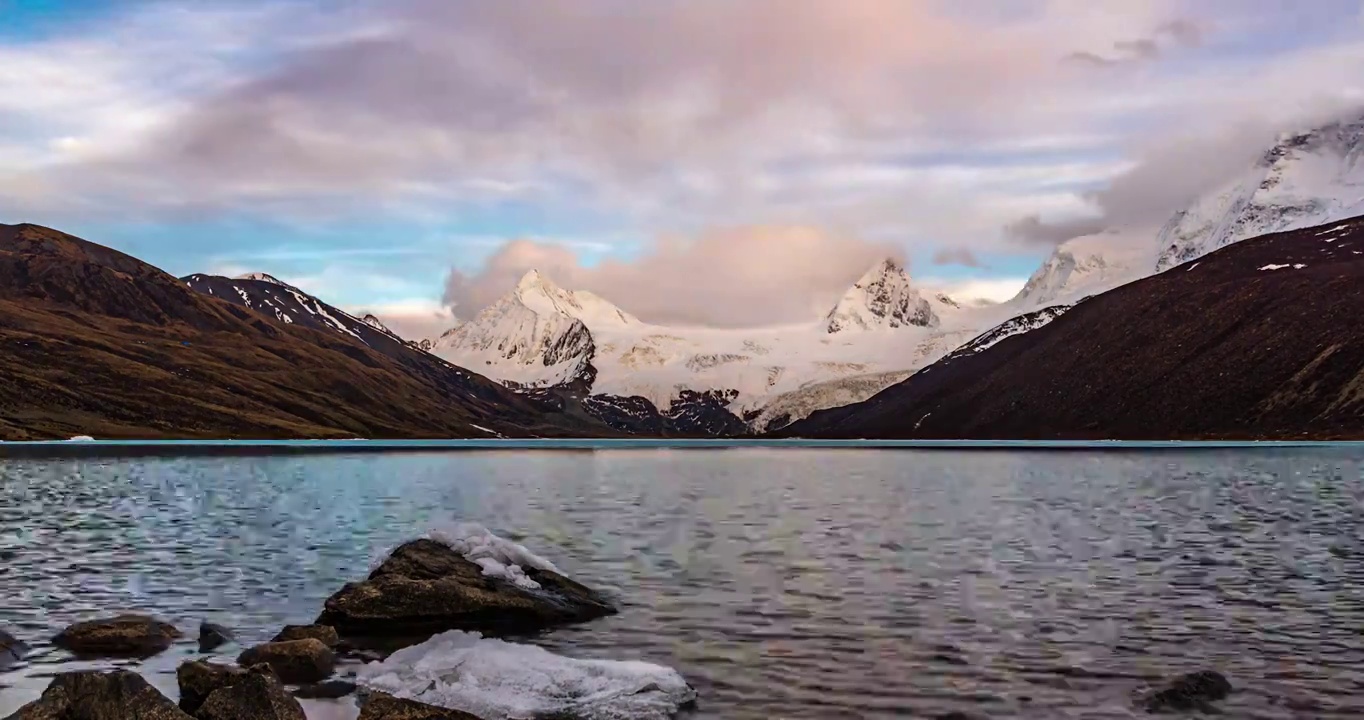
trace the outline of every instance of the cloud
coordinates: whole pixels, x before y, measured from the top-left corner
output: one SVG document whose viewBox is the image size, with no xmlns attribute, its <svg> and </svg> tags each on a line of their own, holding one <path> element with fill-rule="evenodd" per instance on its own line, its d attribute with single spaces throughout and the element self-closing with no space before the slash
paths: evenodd
<svg viewBox="0 0 1364 720">
<path fill-rule="evenodd" d="M 1220 127 L 1208 134 L 1177 137 L 1152 144 L 1139 151 L 1139 158 L 1131 169 L 1118 175 L 1104 188 L 1085 195 L 1095 214 L 1048 222 L 1033 213 L 1006 225 L 1005 233 L 1018 241 L 1043 245 L 1053 245 L 1075 237 L 1096 233 L 1108 227 L 1124 226 L 1133 227 L 1158 226 L 1166 221 L 1172 213 L 1204 194 L 1217 188 L 1248 168 L 1271 146 L 1277 133 L 1273 125 L 1262 122 L 1242 122 L 1235 125 Z"/>
<path fill-rule="evenodd" d="M 976 268 L 985 268 L 986 266 L 970 249 L 962 247 L 956 248 L 941 248 L 935 251 L 932 257 L 932 263 L 939 265 L 948 265 L 953 264 Z"/>
<path fill-rule="evenodd" d="M 427 338 L 435 338 L 445 331 L 455 326 L 459 321 L 449 307 L 429 298 L 413 298 L 413 299 L 353 306 L 344 309 L 358 318 L 370 313 L 379 318 L 387 327 L 403 339 L 416 341 Z"/>
<path fill-rule="evenodd" d="M 648 322 L 736 327 L 808 321 L 826 312 L 868 268 L 886 257 L 903 258 L 898 246 L 838 236 L 809 227 L 741 227 L 712 231 L 695 238 L 663 237 L 641 256 L 631 261 L 609 260 L 589 267 L 582 264 L 574 250 L 544 241 L 512 240 L 497 250 L 478 274 L 469 275 L 453 269 L 447 278 L 444 299 L 462 317 L 467 318 L 511 291 L 523 273 L 535 268 L 565 289 L 592 291 Z"/>
<path fill-rule="evenodd" d="M 1178 19 L 1159 24 L 1149 36 L 1117 40 L 1111 43 L 1112 55 L 1102 55 L 1092 51 L 1076 51 L 1066 56 L 1066 60 L 1098 67 L 1108 67 L 1122 64 L 1153 61 L 1159 59 L 1169 51 L 1177 47 L 1189 48 L 1202 45 L 1205 33 L 1199 25 L 1189 19 Z"/>
<path fill-rule="evenodd" d="M 1020 277 L 1006 277 L 952 281 L 930 278 L 922 279 L 925 288 L 935 292 L 944 293 L 957 302 L 964 305 L 1004 302 L 1016 296 L 1026 283 L 1028 278 Z"/>
</svg>

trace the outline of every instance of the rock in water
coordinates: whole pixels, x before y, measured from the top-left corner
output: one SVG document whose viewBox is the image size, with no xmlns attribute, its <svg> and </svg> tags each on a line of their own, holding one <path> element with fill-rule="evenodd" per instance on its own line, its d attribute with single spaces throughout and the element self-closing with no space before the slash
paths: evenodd
<svg viewBox="0 0 1364 720">
<path fill-rule="evenodd" d="M 303 708 L 293 696 L 288 693 L 273 675 L 254 672 L 247 672 L 231 685 L 213 691 L 194 714 L 200 720 L 307 720 Z"/>
<path fill-rule="evenodd" d="M 262 663 L 269 665 L 284 683 L 301 684 L 320 682 L 332 674 L 336 661 L 334 652 L 319 640 L 311 638 L 289 641 L 267 643 L 248 649 L 239 656 L 238 663 L 244 666 L 250 666 Z"/>
<path fill-rule="evenodd" d="M 208 653 L 221 646 L 234 640 L 233 634 L 223 626 L 206 622 L 200 624 L 199 639 L 199 652 Z"/>
<path fill-rule="evenodd" d="M 3 630 L 0 630 L 0 671 L 7 670 L 23 660 L 29 651 L 28 646 Z"/>
<path fill-rule="evenodd" d="M 176 674 L 180 697 L 179 706 L 185 711 L 193 714 L 211 693 L 219 689 L 230 686 L 241 680 L 249 673 L 266 675 L 277 680 L 273 670 L 267 665 L 257 665 L 248 670 L 235 666 L 207 662 L 202 660 L 182 663 L 177 669 Z"/>
<path fill-rule="evenodd" d="M 462 711 L 437 707 L 405 699 L 399 699 L 382 692 L 369 692 L 362 708 L 358 720 L 480 720 L 477 716 Z"/>
<path fill-rule="evenodd" d="M 1218 672 L 1205 670 L 1182 676 L 1176 679 L 1165 688 L 1149 696 L 1145 702 L 1145 709 L 1151 713 L 1173 712 L 1195 710 L 1208 710 L 1211 702 L 1223 699 L 1229 695 L 1233 689 L 1227 678 Z"/>
<path fill-rule="evenodd" d="M 388 635 L 426 636 L 449 629 L 473 630 L 493 635 L 529 633 L 556 625 L 589 620 L 614 613 L 616 609 L 598 593 L 551 570 L 526 566 L 523 574 L 540 587 L 527 588 L 501 576 L 485 574 L 483 568 L 442 542 L 421 538 L 399 546 L 366 580 L 348 584 L 327 600 L 317 623 L 333 626 L 345 636 Z"/>
<path fill-rule="evenodd" d="M 334 648 L 339 644 L 340 638 L 336 630 L 330 625 L 287 625 L 273 638 L 272 642 L 282 642 L 310 638 L 318 640 L 329 647 Z"/>
<path fill-rule="evenodd" d="M 106 672 L 91 671 L 64 673 L 56 676 L 39 699 L 21 708 L 6 720 L 115 720 L 126 719 L 147 720 L 194 720 L 174 703 L 152 687 L 138 674 L 123 670 Z"/>
<path fill-rule="evenodd" d="M 65 629 L 54 638 L 54 644 L 81 656 L 100 657 L 149 657 L 165 650 L 183 635 L 172 625 L 149 617 L 138 615 L 122 615 L 112 618 L 77 623 Z"/>
</svg>

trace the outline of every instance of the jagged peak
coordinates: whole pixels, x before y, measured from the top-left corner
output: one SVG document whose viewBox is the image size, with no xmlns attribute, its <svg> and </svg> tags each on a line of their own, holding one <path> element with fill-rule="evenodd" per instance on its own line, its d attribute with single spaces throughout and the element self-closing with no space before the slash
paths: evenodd
<svg viewBox="0 0 1364 720">
<path fill-rule="evenodd" d="M 833 334 L 848 329 L 896 328 L 906 325 L 925 327 L 937 326 L 939 320 L 929 303 L 913 285 L 902 263 L 890 256 L 879 261 L 862 276 L 844 295 L 826 317 L 826 331 Z"/>
<path fill-rule="evenodd" d="M 510 296 L 537 313 L 565 316 L 580 321 L 589 327 L 610 327 L 637 324 L 639 320 L 602 297 L 585 290 L 567 291 L 534 268 L 524 273 Z"/>
</svg>

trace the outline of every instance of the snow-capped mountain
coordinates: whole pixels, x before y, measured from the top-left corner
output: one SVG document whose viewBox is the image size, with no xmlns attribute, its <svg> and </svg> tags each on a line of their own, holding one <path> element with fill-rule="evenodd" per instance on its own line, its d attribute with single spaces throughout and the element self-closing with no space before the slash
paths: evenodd
<svg viewBox="0 0 1364 720">
<path fill-rule="evenodd" d="M 831 334 L 851 330 L 865 330 L 902 327 L 908 325 L 923 327 L 936 327 L 940 321 L 930 304 L 913 285 L 901 266 L 893 260 L 887 259 L 874 266 L 855 283 L 826 316 L 826 331 Z"/>
<path fill-rule="evenodd" d="M 1160 250 L 1155 269 L 1160 272 L 1234 242 L 1265 234 L 1333 222 L 1364 213 L 1364 118 L 1349 122 L 1335 123 L 1306 132 L 1283 135 L 1252 168 L 1218 191 L 1204 197 L 1173 216 L 1160 233 L 1158 240 Z"/>
<path fill-rule="evenodd" d="M 443 334 L 432 346 L 432 352 L 474 370 L 519 387 L 546 387 L 576 383 L 590 386 L 595 375 L 591 363 L 597 349 L 586 321 L 601 329 L 621 329 L 641 324 L 637 319 L 594 294 L 583 291 L 570 292 L 559 287 L 535 270 L 530 270 L 518 283 L 513 292 L 482 311 L 474 319 Z"/>
<path fill-rule="evenodd" d="M 918 291 L 899 263 L 887 260 L 871 268 L 820 321 L 795 325 L 745 329 L 660 326 L 644 322 L 591 292 L 565 290 L 534 270 L 521 279 L 513 291 L 433 344 L 432 353 L 521 389 L 575 386 L 594 397 L 643 398 L 665 415 L 704 394 L 708 406 L 720 406 L 762 428 L 769 422 L 794 420 L 822 407 L 861 399 L 946 353 L 977 334 L 983 316 L 995 317 L 999 311 L 962 307 L 948 296 Z M 796 393 L 774 413 L 764 413 L 769 404 L 788 394 Z M 829 384 L 847 380 L 847 387 Z"/>
<path fill-rule="evenodd" d="M 1364 119 L 1329 124 L 1306 132 L 1285 134 L 1250 167 L 1217 190 L 1206 194 L 1175 214 L 1160 228 L 1119 228 L 1061 243 L 1011 302 L 1016 309 L 1025 311 L 1060 303 L 1068 303 L 1180 265 L 1226 245 L 1260 235 L 1318 225 L 1364 214 Z"/>
</svg>

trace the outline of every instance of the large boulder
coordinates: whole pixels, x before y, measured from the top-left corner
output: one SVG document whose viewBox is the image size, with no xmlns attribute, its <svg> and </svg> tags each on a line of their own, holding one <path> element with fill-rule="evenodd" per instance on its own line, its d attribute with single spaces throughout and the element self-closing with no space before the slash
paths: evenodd
<svg viewBox="0 0 1364 720">
<path fill-rule="evenodd" d="M 90 671 L 63 673 L 56 676 L 40 698 L 22 707 L 6 720 L 123 720 L 133 718 L 140 720 L 194 720 L 173 702 L 151 686 L 138 674 L 123 670 L 106 672 Z"/>
<path fill-rule="evenodd" d="M 285 690 L 278 680 L 271 674 L 251 671 L 244 674 L 238 681 L 214 691 L 208 696 L 193 715 L 200 720 L 306 720 L 305 712 L 297 700 Z"/>
<path fill-rule="evenodd" d="M 26 644 L 3 630 L 0 630 L 0 671 L 8 670 L 24 659 L 30 649 Z"/>
<path fill-rule="evenodd" d="M 271 642 L 283 642 L 310 638 L 318 640 L 329 647 L 334 648 L 340 643 L 340 636 L 332 626 L 313 624 L 315 625 L 287 625 L 273 638 Z"/>
<path fill-rule="evenodd" d="M 261 674 L 276 678 L 273 670 L 267 665 L 257 665 L 248 670 L 235 666 L 198 660 L 183 663 L 177 668 L 176 675 L 180 698 L 179 705 L 184 711 L 193 714 L 214 691 L 237 683 L 249 673 Z"/>
<path fill-rule="evenodd" d="M 251 666 L 263 663 L 269 666 L 283 682 L 293 684 L 317 683 L 332 675 L 336 661 L 335 653 L 322 642 L 312 637 L 298 640 L 265 643 L 246 650 L 238 658 L 238 663 L 243 666 Z"/>
<path fill-rule="evenodd" d="M 410 700 L 396 698 L 385 693 L 372 691 L 366 693 L 366 699 L 357 720 L 480 720 L 477 716 L 461 711 L 437 707 Z"/>
<path fill-rule="evenodd" d="M 348 584 L 327 600 L 317 623 L 333 626 L 344 636 L 396 636 L 421 637 L 452 629 L 477 631 L 490 635 L 528 634 L 556 625 L 589 620 L 617 612 L 602 595 L 553 571 L 529 566 L 523 568 L 525 576 L 540 587 L 530 589 L 502 577 L 484 574 L 483 568 L 441 542 L 422 538 L 401 545 L 363 581 Z"/>
<path fill-rule="evenodd" d="M 73 624 L 54 637 L 53 641 L 55 645 L 81 656 L 92 657 L 149 657 L 165 650 L 183 635 L 173 625 L 145 616 L 131 614 Z"/>
</svg>

